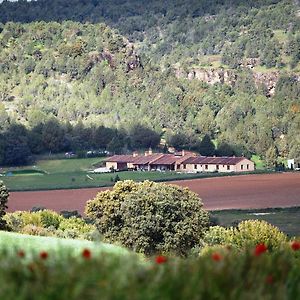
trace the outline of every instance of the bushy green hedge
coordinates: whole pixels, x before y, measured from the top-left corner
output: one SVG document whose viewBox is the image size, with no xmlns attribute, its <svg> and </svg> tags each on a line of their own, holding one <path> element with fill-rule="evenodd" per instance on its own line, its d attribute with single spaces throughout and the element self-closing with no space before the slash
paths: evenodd
<svg viewBox="0 0 300 300">
<path fill-rule="evenodd" d="M 8 213 L 4 218 L 7 223 L 8 227 L 11 231 L 27 234 L 33 235 L 50 236 L 54 236 L 68 238 L 76 238 L 92 240 L 95 239 L 99 239 L 99 235 L 97 234 L 97 230 L 95 226 L 91 224 L 87 224 L 83 219 L 76 217 L 72 217 L 67 219 L 55 212 L 50 210 L 43 210 L 41 211 L 33 212 L 23 211 L 19 211 L 12 213 Z"/>
<path fill-rule="evenodd" d="M 229 240 L 231 244 L 237 246 L 235 247 L 241 248 L 247 246 L 253 246 L 260 243 L 263 243 L 267 245 L 269 249 L 274 250 L 272 249 L 278 248 L 287 241 L 287 236 L 283 233 L 276 227 L 270 224 L 265 221 L 257 220 L 247 220 L 239 223 L 238 227 L 233 229 L 233 232 Z"/>
<path fill-rule="evenodd" d="M 98 194 L 95 199 L 88 202 L 86 209 L 86 213 L 88 217 L 94 220 L 99 231 L 108 242 L 115 243 L 119 243 L 135 251 L 144 253 L 148 255 L 160 252 L 170 252 L 180 255 L 186 255 L 191 249 L 199 244 L 208 226 L 208 216 L 207 212 L 203 210 L 201 200 L 197 195 L 186 188 L 147 181 L 140 183 L 136 183 L 132 181 L 123 181 L 116 184 L 112 191 L 105 191 Z"/>
<path fill-rule="evenodd" d="M 287 236 L 283 233 L 276 227 L 270 224 L 265 221 L 257 220 L 248 220 L 246 221 L 240 222 L 236 228 L 226 228 L 219 226 L 214 226 L 209 229 L 206 234 L 204 238 L 204 242 L 211 246 L 212 245 L 229 245 L 233 246 L 238 249 L 240 249 L 262 243 L 266 244 L 269 249 L 272 250 L 279 247 L 287 241 Z"/>
</svg>

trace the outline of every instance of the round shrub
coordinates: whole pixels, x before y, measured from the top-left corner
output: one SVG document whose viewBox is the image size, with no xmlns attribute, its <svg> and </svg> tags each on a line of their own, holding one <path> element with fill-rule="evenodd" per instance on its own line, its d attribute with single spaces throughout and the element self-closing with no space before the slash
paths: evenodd
<svg viewBox="0 0 300 300">
<path fill-rule="evenodd" d="M 41 218 L 41 222 L 43 226 L 43 227 L 47 228 L 52 226 L 53 227 L 56 229 L 60 226 L 60 223 L 65 219 L 57 213 L 53 211 L 49 210 L 44 210 L 37 213 L 38 214 L 39 214 Z"/>
<path fill-rule="evenodd" d="M 144 253 L 150 255 L 157 253 L 172 253 L 180 255 L 187 255 L 192 248 L 199 244 L 208 226 L 208 214 L 202 207 L 203 205 L 198 195 L 185 188 L 173 185 L 169 185 L 147 181 L 140 183 L 136 183 L 132 181 L 123 181 L 115 184 L 113 190 L 101 192 L 97 195 L 95 199 L 88 202 L 86 208 L 86 215 L 93 220 L 106 241 L 113 243 L 119 243 L 135 251 Z"/>
<path fill-rule="evenodd" d="M 203 241 L 208 245 L 223 245 L 228 244 L 231 239 L 232 231 L 231 229 L 227 229 L 221 226 L 211 226 L 207 232 L 205 234 Z"/>
<path fill-rule="evenodd" d="M 5 211 L 7 208 L 7 201 L 8 203 L 9 194 L 8 190 L 5 185 L 4 185 L 2 181 L 0 181 L 0 230 L 5 230 L 7 225 L 5 219 L 3 219 L 4 215 L 5 215 Z"/>
<path fill-rule="evenodd" d="M 258 244 L 263 243 L 271 250 L 278 248 L 287 241 L 287 236 L 283 233 L 276 227 L 270 224 L 265 221 L 255 220 L 247 220 L 239 223 L 238 227 L 233 229 L 231 235 L 227 235 L 228 239 L 228 243 L 229 243 L 239 248 L 243 248 L 246 246 L 254 246 Z"/>
</svg>

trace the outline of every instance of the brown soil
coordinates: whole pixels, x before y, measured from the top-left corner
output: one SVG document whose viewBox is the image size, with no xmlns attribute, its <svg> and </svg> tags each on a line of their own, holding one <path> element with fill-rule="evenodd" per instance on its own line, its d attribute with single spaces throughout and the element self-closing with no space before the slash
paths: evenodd
<svg viewBox="0 0 300 300">
<path fill-rule="evenodd" d="M 203 201 L 205 208 L 209 210 L 234 209 L 242 209 L 280 207 L 300 206 L 300 172 L 298 173 L 264 174 L 262 175 L 249 175 L 200 179 L 180 181 L 172 182 L 175 184 L 186 187 L 199 194 Z M 40 191 L 28 192 L 12 192 L 9 200 L 8 211 L 25 210 L 29 210 L 35 206 L 40 206 L 57 211 L 68 210 L 77 210 L 83 214 L 86 201 L 93 198 L 98 192 L 108 188 L 88 188 L 90 189 L 68 190 Z"/>
</svg>

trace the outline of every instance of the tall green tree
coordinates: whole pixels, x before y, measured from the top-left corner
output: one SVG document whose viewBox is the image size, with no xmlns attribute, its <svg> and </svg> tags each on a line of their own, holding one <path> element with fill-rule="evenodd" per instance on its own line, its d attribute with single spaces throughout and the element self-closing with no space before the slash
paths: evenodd
<svg viewBox="0 0 300 300">
<path fill-rule="evenodd" d="M 28 163 L 31 152 L 28 143 L 28 132 L 24 125 L 18 124 L 12 124 L 4 134 L 4 156 L 3 163 L 6 165 L 23 165 Z"/>
<path fill-rule="evenodd" d="M 8 207 L 7 208 L 8 197 L 9 199 L 9 194 L 8 190 L 5 185 L 4 185 L 2 181 L 0 181 L 0 230 L 2 230 L 6 229 L 6 222 L 3 218 L 4 214 L 5 216 L 5 211 Z"/>
<path fill-rule="evenodd" d="M 62 126 L 60 124 L 55 118 L 51 118 L 44 124 L 42 134 L 42 141 L 45 149 L 54 153 L 62 151 L 64 148 L 64 130 Z"/>
<path fill-rule="evenodd" d="M 274 168 L 276 167 L 278 155 L 277 150 L 275 146 L 271 146 L 267 151 L 265 156 L 266 166 L 269 168 Z"/>
<path fill-rule="evenodd" d="M 130 138 L 131 146 L 133 149 L 150 148 L 156 148 L 160 142 L 160 136 L 158 133 L 151 129 L 146 127 L 146 126 L 139 124 L 137 124 L 132 127 L 129 132 Z"/>
<path fill-rule="evenodd" d="M 200 154 L 200 155 L 205 156 L 211 156 L 215 154 L 215 147 L 214 143 L 213 143 L 208 135 L 205 135 L 201 142 L 200 143 L 198 150 Z"/>
</svg>

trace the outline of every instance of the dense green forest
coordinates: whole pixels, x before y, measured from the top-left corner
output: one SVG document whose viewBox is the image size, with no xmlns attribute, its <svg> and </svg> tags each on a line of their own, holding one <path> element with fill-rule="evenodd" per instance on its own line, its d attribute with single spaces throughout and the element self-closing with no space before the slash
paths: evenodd
<svg viewBox="0 0 300 300">
<path fill-rule="evenodd" d="M 60 122 L 59 126 L 66 132 L 69 122 L 71 127 L 81 124 L 87 128 L 111 128 L 115 142 L 123 131 L 127 137 L 134 128 L 148 129 L 171 145 L 196 149 L 205 135 L 213 139 L 220 145 L 229 145 L 238 154 L 255 153 L 271 159 L 277 156 L 300 156 L 300 16 L 297 1 L 243 1 L 239 0 L 189 1 L 182 0 L 154 1 L 124 0 L 41 1 L 20 1 L 13 3 L 5 1 L 0 5 L 0 77 L 0 125 L 2 144 L 7 140 L 7 133 L 15 123 L 22 123 L 30 133 L 47 126 L 48 122 Z M 227 70 L 233 79 L 211 83 L 206 80 L 200 81 L 187 75 L 192 70 L 199 70 L 203 73 L 213 70 Z M 78 148 L 71 138 L 68 143 L 52 150 L 60 150 Z M 118 149 L 132 149 L 140 147 L 127 141 Z M 38 151 L 29 145 L 30 152 L 49 151 L 49 147 L 44 143 Z M 266 78 L 275 82 L 272 94 L 265 83 Z M 93 143 L 85 147 L 107 148 L 107 144 L 102 145 Z"/>
</svg>

